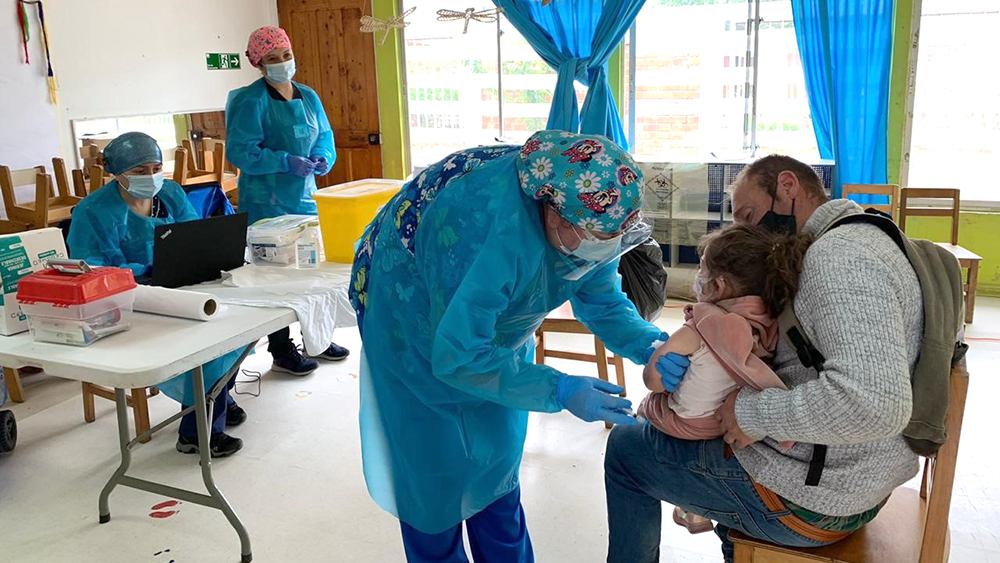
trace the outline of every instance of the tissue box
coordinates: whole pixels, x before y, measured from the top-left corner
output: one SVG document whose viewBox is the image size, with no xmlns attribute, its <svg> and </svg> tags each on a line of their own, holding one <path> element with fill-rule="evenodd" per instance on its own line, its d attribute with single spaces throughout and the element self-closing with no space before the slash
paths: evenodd
<svg viewBox="0 0 1000 563">
<path fill-rule="evenodd" d="M 29 330 L 26 316 L 21 310 L 16 297 L 19 282 L 24 277 L 45 268 L 48 259 L 67 259 L 67 251 L 61 230 L 57 228 L 48 228 L 16 234 L 0 236 L 0 281 L 3 287 L 2 312 L 3 320 L 0 324 L 0 334 L 8 336 Z"/>
</svg>

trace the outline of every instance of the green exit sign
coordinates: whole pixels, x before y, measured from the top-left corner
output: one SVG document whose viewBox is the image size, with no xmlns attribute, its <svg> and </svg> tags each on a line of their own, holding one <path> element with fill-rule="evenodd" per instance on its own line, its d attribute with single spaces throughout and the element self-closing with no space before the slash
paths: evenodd
<svg viewBox="0 0 1000 563">
<path fill-rule="evenodd" d="M 206 65 L 208 70 L 223 70 L 240 69 L 240 56 L 236 53 L 206 53 Z"/>
</svg>

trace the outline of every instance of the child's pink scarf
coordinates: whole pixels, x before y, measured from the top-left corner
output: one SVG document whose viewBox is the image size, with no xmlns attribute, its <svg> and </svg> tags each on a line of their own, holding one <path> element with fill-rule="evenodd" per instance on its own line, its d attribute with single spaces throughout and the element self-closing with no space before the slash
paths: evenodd
<svg viewBox="0 0 1000 563">
<path fill-rule="evenodd" d="M 777 321 L 768 315 L 767 308 L 760 296 L 746 296 L 738 298 L 723 300 L 716 303 L 697 303 L 686 308 L 687 325 L 697 331 L 711 351 L 738 385 L 750 387 L 758 391 L 768 388 L 787 388 L 764 360 L 772 357 L 779 338 Z"/>
</svg>

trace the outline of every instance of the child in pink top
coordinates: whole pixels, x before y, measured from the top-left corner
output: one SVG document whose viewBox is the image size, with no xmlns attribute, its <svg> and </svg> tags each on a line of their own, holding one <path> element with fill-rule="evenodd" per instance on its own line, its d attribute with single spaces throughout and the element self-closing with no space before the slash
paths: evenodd
<svg viewBox="0 0 1000 563">
<path fill-rule="evenodd" d="M 685 309 L 686 322 L 653 354 L 644 372 L 645 383 L 652 392 L 640 404 L 638 414 L 664 433 L 681 439 L 706 440 L 719 438 L 723 433 L 715 414 L 729 395 L 745 386 L 760 390 L 774 387 L 785 388 L 784 384 L 768 365 L 778 341 L 779 333 L 776 317 L 794 298 L 804 255 L 812 239 L 806 235 L 775 235 L 757 226 L 731 225 L 703 237 L 699 247 L 701 261 L 695 284 L 697 303 Z M 691 364 L 682 382 L 672 394 L 665 392 L 654 364 L 661 356 L 671 352 L 689 356 Z M 675 511 L 675 521 L 694 532 L 711 530 L 709 521 Z"/>
</svg>

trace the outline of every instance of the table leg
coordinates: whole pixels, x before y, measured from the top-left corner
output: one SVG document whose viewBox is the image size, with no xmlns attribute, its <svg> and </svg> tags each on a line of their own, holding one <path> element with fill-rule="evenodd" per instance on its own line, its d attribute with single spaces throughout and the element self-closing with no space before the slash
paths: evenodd
<svg viewBox="0 0 1000 563">
<path fill-rule="evenodd" d="M 973 321 L 978 277 L 979 260 L 975 261 L 972 261 L 969 266 L 968 289 L 966 297 L 966 303 L 965 322 L 970 325 Z"/>
<path fill-rule="evenodd" d="M 129 448 L 130 434 L 128 420 L 128 410 L 124 389 L 115 388 L 115 397 L 121 455 L 121 464 L 105 486 L 100 495 L 99 502 L 99 523 L 105 523 L 110 522 L 111 518 L 109 506 L 109 496 L 130 467 L 131 459 L 131 453 Z"/>
<path fill-rule="evenodd" d="M 221 510 L 239 535 L 241 546 L 241 563 L 250 563 L 253 557 L 248 532 L 230 504 L 215 484 L 211 470 L 211 461 L 210 442 L 211 428 L 208 421 L 207 401 L 204 392 L 204 379 L 203 370 L 200 365 L 193 370 L 193 386 L 195 390 L 195 407 L 202 475 L 204 483 L 211 497 L 217 501 Z"/>
</svg>

